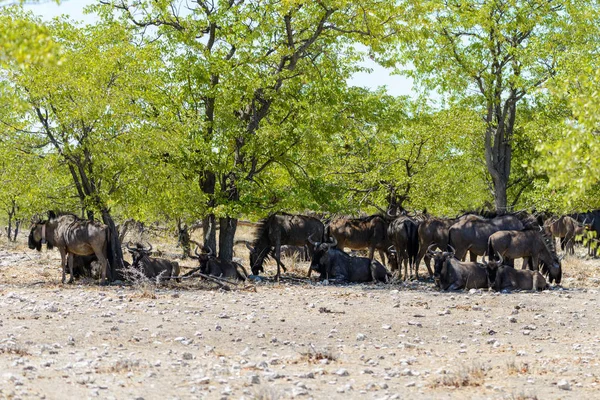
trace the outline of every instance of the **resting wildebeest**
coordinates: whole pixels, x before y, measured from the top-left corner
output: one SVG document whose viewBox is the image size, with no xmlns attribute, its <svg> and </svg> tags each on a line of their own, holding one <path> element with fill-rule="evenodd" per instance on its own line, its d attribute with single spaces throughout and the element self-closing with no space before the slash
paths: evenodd
<svg viewBox="0 0 600 400">
<path fill-rule="evenodd" d="M 242 265 L 233 261 L 227 261 L 219 259 L 209 248 L 209 253 L 198 253 L 199 246 L 196 242 L 195 256 L 190 255 L 190 257 L 199 261 L 199 267 L 193 269 L 184 275 L 184 277 L 190 276 L 199 271 L 203 274 L 229 279 L 241 280 L 244 281 L 247 279 L 248 275 L 246 271 Z"/>
<path fill-rule="evenodd" d="M 133 261 L 131 267 L 140 273 L 145 277 L 149 279 L 157 279 L 161 281 L 172 279 L 176 279 L 179 283 L 180 279 L 178 278 L 180 271 L 180 267 L 177 262 L 159 258 L 150 257 L 149 255 L 152 250 L 152 245 L 148 248 L 146 248 L 138 242 L 134 248 L 127 243 L 127 249 L 132 256 Z M 132 278 L 136 278 L 134 275 Z"/>
<path fill-rule="evenodd" d="M 547 274 L 550 282 L 560 284 L 562 275 L 561 263 L 553 248 L 553 239 L 550 237 L 545 237 L 540 230 L 532 229 L 518 231 L 500 231 L 490 235 L 488 245 L 488 254 L 491 259 L 496 259 L 496 255 L 501 256 L 506 264 L 513 265 L 516 258 L 523 258 L 523 270 L 527 266 L 532 269 L 537 271 L 541 262 L 543 263 L 542 272 Z"/>
<path fill-rule="evenodd" d="M 432 251 L 436 244 L 431 244 L 428 252 L 434 262 L 434 281 L 439 288 L 444 291 L 449 290 L 489 288 L 490 284 L 489 279 L 488 272 L 485 265 L 474 262 L 463 262 L 456 259 L 454 250 L 449 252 L 443 251 Z"/>
<path fill-rule="evenodd" d="M 448 249 L 449 228 L 456 222 L 456 219 L 443 219 L 431 217 L 419 223 L 418 228 L 419 250 L 417 258 L 415 262 L 416 266 L 417 276 L 420 262 L 423 258 L 431 278 L 433 274 L 430 265 L 430 258 L 427 253 L 427 249 L 433 244 L 436 244 L 440 250 L 445 251 Z"/>
<path fill-rule="evenodd" d="M 73 255 L 87 256 L 94 254 L 101 264 L 101 284 L 107 283 L 107 275 L 109 266 L 113 264 L 113 255 L 111 251 L 111 241 L 110 232 L 107 226 L 98 222 L 83 220 L 72 214 L 66 214 L 58 217 L 50 211 L 48 220 L 35 223 L 31 229 L 28 241 L 29 248 L 41 251 L 42 244 L 47 243 L 47 249 L 58 248 L 61 255 L 62 282 L 65 283 L 65 267 L 68 263 L 70 276 L 69 283 L 73 282 L 74 275 L 73 268 Z"/>
<path fill-rule="evenodd" d="M 250 266 L 253 274 L 257 275 L 264 270 L 263 265 L 264 260 L 272 254 L 277 263 L 277 272 L 276 279 L 279 280 L 281 267 L 285 273 L 286 269 L 281 260 L 281 244 L 301 246 L 310 244 L 308 238 L 312 235 L 322 240 L 324 232 L 324 227 L 321 221 L 312 217 L 282 213 L 280 214 L 274 214 L 260 221 L 256 236 L 252 246 L 246 244 L 250 252 Z M 307 271 L 309 276 L 311 271 Z"/>
<path fill-rule="evenodd" d="M 449 244 L 456 249 L 455 257 L 460 260 L 464 260 L 468 251 L 470 254 L 470 260 L 474 262 L 477 260 L 477 256 L 481 256 L 487 252 L 489 236 L 496 232 L 504 230 L 522 230 L 524 225 L 518 217 L 514 215 L 503 215 L 488 219 L 475 215 L 469 214 L 458 218 L 457 222 L 449 228 Z"/>
<path fill-rule="evenodd" d="M 383 265 L 377 261 L 362 257 L 352 257 L 338 248 L 336 248 L 337 242 L 334 238 L 330 238 L 331 242 L 329 243 L 318 242 L 311 239 L 311 244 L 313 244 L 313 256 L 310 268 L 320 274 L 319 280 L 332 280 L 338 282 L 369 282 L 373 281 L 378 282 L 387 282 L 391 275 Z"/>
<path fill-rule="evenodd" d="M 388 237 L 388 222 L 383 216 L 377 215 L 374 215 L 362 218 L 354 218 L 342 217 L 335 219 L 329 224 L 328 235 L 336 239 L 338 248 L 343 251 L 345 247 L 354 250 L 369 249 L 369 254 L 368 258 L 372 260 L 374 256 L 374 251 L 378 250 L 382 261 L 385 265 L 385 255 L 392 243 Z"/>
<path fill-rule="evenodd" d="M 388 255 L 390 259 L 392 273 L 397 269 L 400 271 L 402 262 L 404 262 L 404 280 L 409 279 L 408 265 L 411 271 L 415 268 L 415 264 L 419 250 L 418 233 L 418 225 L 414 220 L 407 216 L 400 216 L 392 221 L 388 227 L 388 237 L 392 244 L 396 254 L 390 254 L 388 248 Z M 415 273 L 418 280 L 418 266 Z M 392 264 L 392 258 L 396 261 Z"/>
<path fill-rule="evenodd" d="M 512 290 L 544 290 L 549 288 L 549 286 L 542 274 L 538 271 L 524 270 L 517 270 L 511 266 L 503 265 L 503 260 L 501 255 L 499 261 L 491 260 L 486 262 L 484 258 L 484 264 L 487 265 L 489 278 L 492 283 L 492 287 L 495 291 Z"/>
</svg>

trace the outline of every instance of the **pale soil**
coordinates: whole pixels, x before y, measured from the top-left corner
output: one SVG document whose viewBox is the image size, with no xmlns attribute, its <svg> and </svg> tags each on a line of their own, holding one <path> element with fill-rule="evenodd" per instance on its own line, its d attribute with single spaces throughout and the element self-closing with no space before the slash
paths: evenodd
<svg viewBox="0 0 600 400">
<path fill-rule="evenodd" d="M 81 399 L 91 397 L 123 399 L 253 398 L 274 399 L 295 397 L 322 399 L 368 398 L 537 399 L 589 399 L 600 397 L 598 286 L 600 281 L 599 261 L 568 258 L 565 263 L 565 289 L 534 293 L 438 293 L 429 282 L 387 285 L 324 286 L 309 282 L 257 283 L 247 289 L 224 292 L 212 285 L 188 281 L 163 287 L 99 287 L 92 282 L 61 285 L 57 250 L 37 252 L 2 242 L 0 249 L 0 398 Z M 306 271 L 306 264 L 293 268 L 296 278 Z M 557 381 L 567 380 L 571 390 L 558 389 Z"/>
</svg>

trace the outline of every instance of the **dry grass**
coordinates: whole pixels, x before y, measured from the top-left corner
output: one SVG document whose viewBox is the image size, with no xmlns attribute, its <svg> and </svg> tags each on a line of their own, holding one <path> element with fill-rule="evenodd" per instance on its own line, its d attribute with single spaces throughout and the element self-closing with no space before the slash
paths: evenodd
<svg viewBox="0 0 600 400">
<path fill-rule="evenodd" d="M 507 371 L 509 375 L 512 375 L 525 374 L 529 372 L 529 364 L 527 363 L 518 363 L 514 360 L 507 362 Z"/>
<path fill-rule="evenodd" d="M 262 386 L 258 388 L 256 392 L 252 398 L 254 400 L 278 400 L 282 398 L 282 396 L 280 392 L 275 388 L 271 386 Z"/>
<path fill-rule="evenodd" d="M 329 362 L 333 362 L 337 360 L 338 356 L 328 349 L 317 350 L 311 343 L 308 351 L 300 353 L 301 354 L 300 361 L 311 363 L 321 363 L 322 360 L 328 360 Z"/>
<path fill-rule="evenodd" d="M 27 350 L 27 349 L 20 346 L 21 345 L 13 344 L 7 344 L 0 346 L 0 354 L 10 354 L 22 356 L 28 356 L 32 354 Z"/>
<path fill-rule="evenodd" d="M 443 387 L 453 387 L 457 388 L 464 387 L 477 387 L 482 385 L 486 376 L 486 372 L 483 366 L 475 364 L 469 367 L 466 367 L 455 373 L 450 373 L 438 378 L 430 385 L 432 388 Z"/>
</svg>

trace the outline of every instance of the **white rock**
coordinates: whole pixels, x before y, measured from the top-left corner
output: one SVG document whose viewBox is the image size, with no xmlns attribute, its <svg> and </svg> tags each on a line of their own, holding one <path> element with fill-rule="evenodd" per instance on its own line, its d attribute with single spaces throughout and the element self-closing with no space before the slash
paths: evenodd
<svg viewBox="0 0 600 400">
<path fill-rule="evenodd" d="M 562 379 L 564 380 L 560 380 L 557 384 L 557 386 L 559 389 L 566 390 L 571 390 L 571 388 L 570 383 L 566 380 Z"/>
</svg>

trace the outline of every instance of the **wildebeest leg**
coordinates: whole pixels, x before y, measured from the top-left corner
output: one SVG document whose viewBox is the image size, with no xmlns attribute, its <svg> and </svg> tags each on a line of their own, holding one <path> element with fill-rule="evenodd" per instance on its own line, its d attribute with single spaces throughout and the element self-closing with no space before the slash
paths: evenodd
<svg viewBox="0 0 600 400">
<path fill-rule="evenodd" d="M 286 269 L 280 259 L 280 250 L 281 244 L 277 241 L 275 247 L 275 252 L 274 257 L 276 261 L 277 265 L 277 270 L 276 281 L 279 282 L 282 268 L 285 273 Z"/>
<path fill-rule="evenodd" d="M 459 290 L 463 285 L 462 281 L 457 281 L 455 282 L 447 288 L 447 290 L 454 291 Z"/>
<path fill-rule="evenodd" d="M 473 262 L 477 262 L 477 254 L 476 254 L 471 250 L 469 251 L 470 255 L 470 261 Z"/>
<path fill-rule="evenodd" d="M 67 258 L 67 262 L 68 262 L 70 278 L 68 282 L 69 284 L 73 283 L 74 278 L 73 275 L 73 259 L 74 257 L 72 253 L 68 253 Z"/>
<path fill-rule="evenodd" d="M 404 266 L 404 281 L 406 281 L 410 279 L 410 275 L 408 271 L 408 259 L 406 258 L 404 253 L 402 253 L 402 262 Z"/>
<path fill-rule="evenodd" d="M 65 283 L 66 275 L 65 276 L 66 271 L 67 261 L 67 257 L 66 250 L 62 248 L 59 248 L 59 250 L 61 257 L 62 280 L 63 285 Z"/>
<path fill-rule="evenodd" d="M 307 257 L 306 256 L 307 260 L 304 261 L 308 261 L 312 260 L 314 252 L 314 250 L 313 246 L 309 243 L 307 244 L 305 244 Z M 312 271 L 309 263 L 309 268 L 307 273 L 307 277 L 310 278 L 311 277 L 311 273 Z"/>
<path fill-rule="evenodd" d="M 386 259 L 384 250 L 379 249 L 379 251 L 378 249 L 380 257 L 382 261 L 382 263 L 385 267 L 386 265 Z"/>
<path fill-rule="evenodd" d="M 374 255 L 375 247 L 371 247 L 370 246 L 369 251 L 368 257 L 370 261 L 373 261 Z"/>
</svg>

